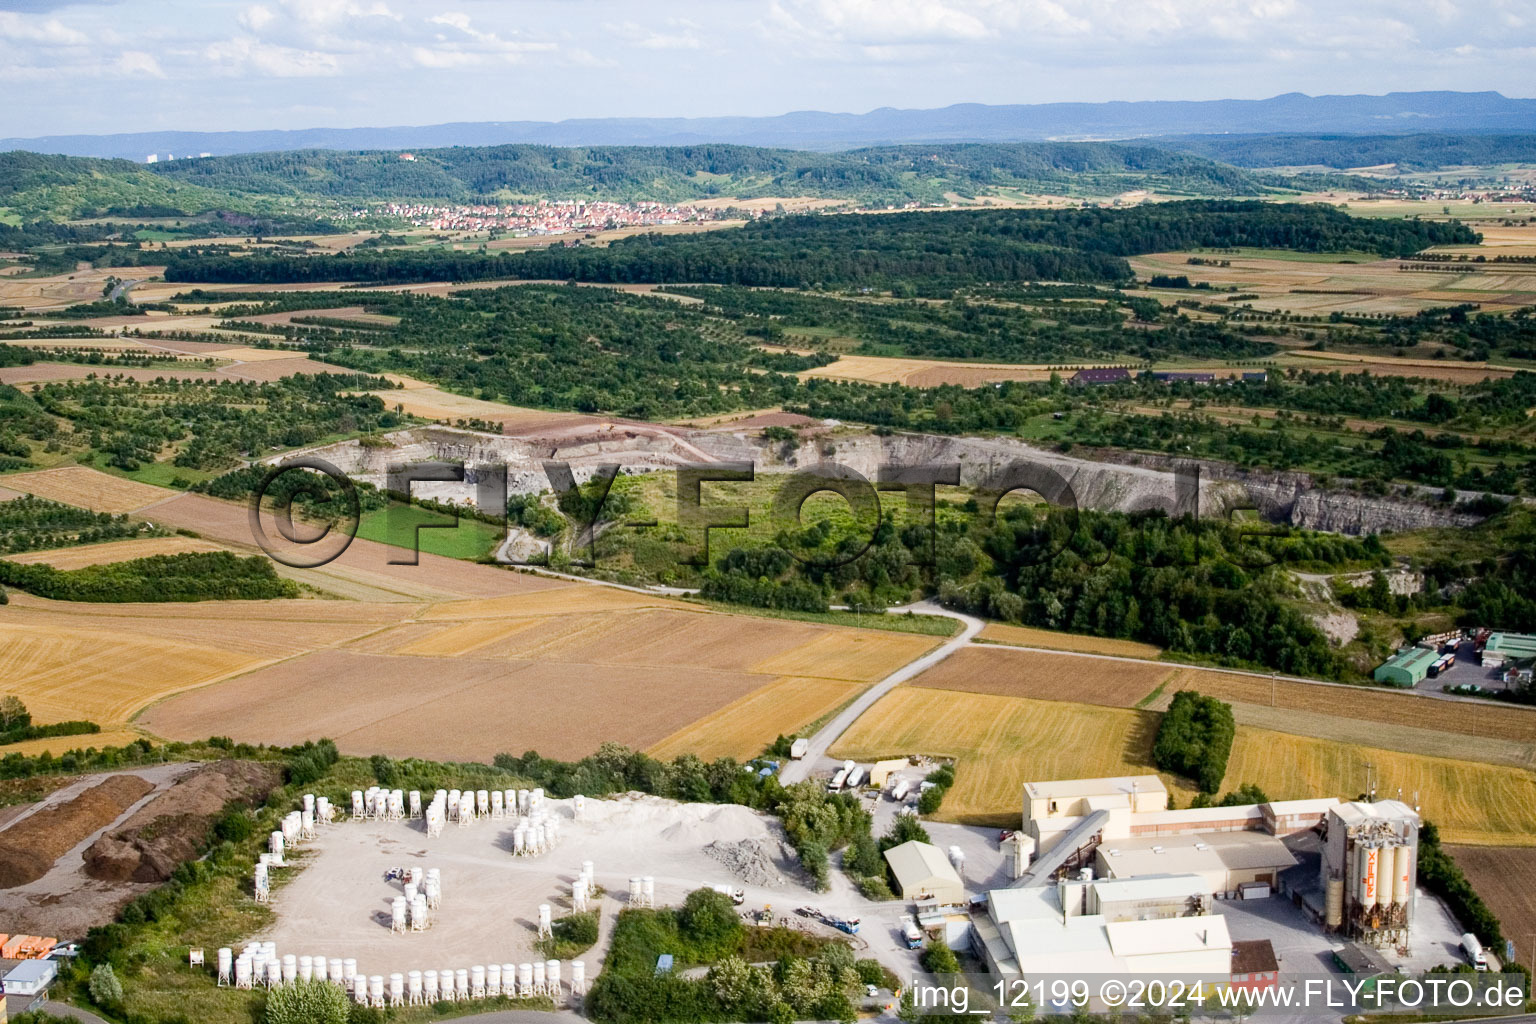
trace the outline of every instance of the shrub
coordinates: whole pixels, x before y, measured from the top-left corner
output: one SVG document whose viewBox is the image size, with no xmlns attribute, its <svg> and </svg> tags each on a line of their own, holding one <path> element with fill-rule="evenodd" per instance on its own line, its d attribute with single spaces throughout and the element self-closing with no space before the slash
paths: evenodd
<svg viewBox="0 0 1536 1024">
<path fill-rule="evenodd" d="M 887 881 L 883 875 L 869 875 L 859 877 L 856 882 L 859 892 L 865 898 L 872 901 L 888 901 L 896 898 Z"/>
<path fill-rule="evenodd" d="M 930 941 L 921 955 L 921 960 L 923 968 L 933 974 L 954 974 L 959 973 L 960 967 L 958 959 L 950 948 L 942 942 Z"/>
<path fill-rule="evenodd" d="M 1153 761 L 1157 768 L 1184 776 L 1197 782 L 1204 793 L 1216 793 L 1224 776 L 1235 734 L 1235 723 L 1230 705 L 1194 691 L 1179 691 L 1175 695 L 1159 726 L 1153 748 Z"/>
<path fill-rule="evenodd" d="M 111 1012 L 120 1007 L 124 997 L 122 985 L 110 963 L 104 963 L 95 967 L 91 972 L 88 983 L 88 990 L 92 1001 L 101 1007 Z"/>
<path fill-rule="evenodd" d="M 328 981 L 301 981 L 271 990 L 267 996 L 265 1024 L 347 1024 L 349 1015 L 349 1003 L 345 993 L 340 987 Z"/>
<path fill-rule="evenodd" d="M 254 824 L 251 818 L 243 809 L 231 808 L 214 825 L 214 834 L 218 840 L 233 842 L 243 842 L 254 833 Z"/>
</svg>

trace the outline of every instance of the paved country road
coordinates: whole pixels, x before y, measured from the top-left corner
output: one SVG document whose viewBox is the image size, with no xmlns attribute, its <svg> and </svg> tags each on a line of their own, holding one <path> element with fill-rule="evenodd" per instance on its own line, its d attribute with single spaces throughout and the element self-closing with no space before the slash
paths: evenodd
<svg viewBox="0 0 1536 1024">
<path fill-rule="evenodd" d="M 938 647 L 881 680 L 835 716 L 810 739 L 809 748 L 804 758 L 789 763 L 781 773 L 781 780 L 786 785 L 805 780 L 826 755 L 829 748 L 866 710 L 897 685 L 922 673 L 968 645 L 985 625 L 981 619 L 944 608 L 934 601 L 926 600 L 898 609 L 891 609 L 891 613 L 907 611 L 956 619 L 965 625 L 961 631 Z"/>
</svg>

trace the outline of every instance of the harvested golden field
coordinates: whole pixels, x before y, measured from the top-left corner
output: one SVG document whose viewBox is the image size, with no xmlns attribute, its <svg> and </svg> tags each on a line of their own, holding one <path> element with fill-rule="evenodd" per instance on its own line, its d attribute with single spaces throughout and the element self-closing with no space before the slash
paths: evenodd
<svg viewBox="0 0 1536 1024">
<path fill-rule="evenodd" d="M 1329 714 L 1345 718 L 1526 743 L 1536 743 L 1536 710 L 1510 705 L 1499 705 L 1476 702 L 1452 702 L 1374 687 L 1333 686 L 1293 682 L 1201 669 L 1182 669 L 1166 684 L 1164 697 L 1153 707 L 1164 707 L 1174 692 L 1187 688 L 1228 701 Z"/>
<path fill-rule="evenodd" d="M 913 680 L 911 686 L 1042 700 L 1071 701 L 1128 709 L 1153 691 L 1172 671 L 1156 663 L 1139 663 L 1024 650 L 975 646 L 960 650 Z"/>
<path fill-rule="evenodd" d="M 83 466 L 66 466 L 58 468 L 14 474 L 0 478 L 8 487 L 41 497 L 101 512 L 120 513 L 135 511 L 155 502 L 176 496 L 178 492 L 111 475 Z"/>
<path fill-rule="evenodd" d="M 73 749 L 119 747 L 133 743 L 143 737 L 141 733 L 127 729 L 105 729 L 101 732 L 92 734 L 49 738 L 25 741 L 0 747 L 0 757 L 15 754 L 32 757 L 47 753 L 57 756 Z"/>
<path fill-rule="evenodd" d="M 515 574 L 530 580 L 553 583 L 551 588 L 504 597 L 440 603 L 423 616 L 427 619 L 453 620 L 483 618 L 507 618 L 575 615 L 646 608 L 670 608 L 682 610 L 697 610 L 697 606 L 659 595 L 651 596 L 612 587 L 558 582 L 532 574 Z"/>
<path fill-rule="evenodd" d="M 758 755 L 778 735 L 804 734 L 809 726 L 852 700 L 863 688 L 859 683 L 821 678 L 786 677 L 759 689 L 701 718 L 651 747 L 647 753 L 667 760 L 687 752 L 708 760 L 726 756 L 744 760 Z"/>
<path fill-rule="evenodd" d="M 945 384 L 956 384 L 967 387 L 978 387 L 991 382 L 1007 380 L 1039 381 L 1049 379 L 1059 368 L 1043 364 L 967 363 L 929 359 L 854 355 L 840 357 L 835 363 L 798 373 L 801 378 L 819 378 L 929 387 Z"/>
<path fill-rule="evenodd" d="M 473 652 L 494 642 L 505 639 L 513 634 L 539 625 L 539 620 L 535 618 L 507 621 L 496 619 L 475 619 L 456 624 L 429 627 L 430 632 L 405 638 L 399 645 L 392 648 L 390 653 L 425 656 L 456 657 Z M 412 629 L 422 624 L 413 624 L 401 629 Z"/>
<path fill-rule="evenodd" d="M 142 538 L 83 545 L 10 555 L 7 560 L 24 564 L 46 564 L 61 570 L 67 570 L 159 555 L 226 550 L 223 545 L 198 538 L 192 538 L 179 536 Z"/>
<path fill-rule="evenodd" d="M 1368 746 L 1409 753 L 1502 765 L 1536 771 L 1536 744 L 1482 736 L 1471 742 L 1465 734 L 1382 722 L 1347 716 L 1234 702 L 1231 706 L 1238 725 L 1289 733 L 1340 743 Z M 1160 700 L 1156 704 L 1166 707 L 1166 701 Z"/>
<path fill-rule="evenodd" d="M 834 745 L 832 756 L 866 760 L 921 752 L 956 757 L 956 784 L 945 799 L 938 817 L 950 821 L 1018 827 L 1023 784 L 1028 781 L 1156 773 L 1150 762 L 1150 751 L 1159 716 L 1152 713 L 901 685 L 879 701 Z M 1164 774 L 1163 780 L 1184 806 L 1195 793 L 1185 781 Z"/>
<path fill-rule="evenodd" d="M 1462 384 L 1473 384 L 1488 379 L 1501 379 L 1513 376 L 1515 370 L 1481 363 L 1470 363 L 1408 359 L 1390 359 L 1335 353 L 1290 353 L 1285 359 L 1289 364 L 1320 372 L 1358 373 L 1364 371 L 1374 375 L 1432 379 Z"/>
<path fill-rule="evenodd" d="M 85 718 L 104 726 L 124 722 L 146 703 L 170 693 L 211 682 L 254 667 L 264 660 L 260 656 L 162 639 L 152 635 L 135 636 L 87 628 L 74 629 L 46 628 L 16 623 L 9 614 L 0 623 L 0 674 L 6 692 L 21 697 L 39 723 Z"/>
<path fill-rule="evenodd" d="M 979 640 L 1008 645 L 1033 647 L 1135 658 L 1156 659 L 1161 653 L 1161 649 L 1155 646 L 1134 641 L 1088 636 L 1035 628 L 989 622 L 979 635 Z"/>
<path fill-rule="evenodd" d="M 326 651 L 262 669 L 230 685 L 199 689 L 148 709 L 138 723 L 162 737 L 190 739 L 221 731 L 246 741 L 288 744 L 307 738 L 333 737 L 344 751 L 455 760 L 488 760 L 498 753 L 535 749 L 549 757 L 580 758 L 608 740 L 644 750 L 691 722 L 760 687 L 765 680 L 756 675 L 691 668 L 684 672 L 669 664 L 630 666 L 618 672 L 580 663 L 366 655 L 348 651 Z"/>
<path fill-rule="evenodd" d="M 1522 962 L 1528 963 L 1536 937 L 1536 847 L 1517 848 L 1453 846 L 1447 849 L 1467 876 L 1476 892 L 1487 902 L 1499 920 L 1505 935 L 1516 943 L 1517 951 L 1522 953 Z"/>
<path fill-rule="evenodd" d="M 1536 846 L 1536 774 L 1513 768 L 1418 755 L 1240 726 L 1222 789 L 1227 791 L 1247 782 L 1257 783 L 1272 799 L 1295 799 L 1328 794 L 1351 799 L 1366 789 L 1367 764 L 1373 765 L 1380 795 L 1396 796 L 1400 789 L 1405 802 L 1420 804 L 1423 816 L 1439 825 L 1444 841 L 1474 845 Z"/>
<path fill-rule="evenodd" d="M 885 677 L 941 643 L 940 638 L 869 630 L 829 629 L 808 644 L 757 663 L 752 670 L 769 674 L 826 677 L 874 682 Z M 740 643 L 744 623 L 739 620 L 721 633 L 721 642 Z M 749 632 L 755 634 L 767 623 L 754 621 Z"/>
</svg>

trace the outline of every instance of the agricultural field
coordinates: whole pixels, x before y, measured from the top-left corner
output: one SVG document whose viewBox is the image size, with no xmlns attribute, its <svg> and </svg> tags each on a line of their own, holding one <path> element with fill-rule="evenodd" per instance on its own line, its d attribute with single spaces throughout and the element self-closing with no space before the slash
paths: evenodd
<svg viewBox="0 0 1536 1024">
<path fill-rule="evenodd" d="M 724 756 L 744 760 L 758 755 L 772 738 L 779 736 L 807 735 L 816 723 L 856 697 L 862 688 L 857 683 L 829 678 L 786 677 L 756 691 L 700 719 L 649 748 L 648 753 L 664 761 L 688 752 L 707 760 Z"/>
<path fill-rule="evenodd" d="M 1018 827 L 1023 783 L 1034 780 L 1084 778 L 1156 773 L 1149 756 L 1159 717 L 1154 713 L 995 695 L 902 686 L 875 703 L 831 749 L 834 757 L 868 760 L 920 752 L 957 758 L 956 783 L 946 796 L 938 818 L 965 823 Z M 1164 773 L 1161 777 L 1181 805 L 1187 806 L 1195 793 L 1188 782 Z"/>
<path fill-rule="evenodd" d="M 211 541 L 177 535 L 179 536 L 140 538 L 37 551 L 8 556 L 9 561 L 25 564 L 46 564 L 61 570 L 72 570 L 93 565 L 100 565 L 160 555 L 227 550 L 225 546 Z"/>
<path fill-rule="evenodd" d="M 1536 745 L 1536 712 L 1519 706 L 1469 702 L 1450 702 L 1374 687 L 1323 686 L 1201 669 L 1181 669 L 1165 686 L 1167 696 L 1181 689 L 1193 689 L 1225 701 L 1328 714 L 1348 719 L 1375 722 Z"/>
<path fill-rule="evenodd" d="M 958 758 L 956 786 L 945 800 L 940 816 L 949 820 L 991 824 L 1017 819 L 1019 786 L 1032 779 L 1082 778 L 1151 772 L 1150 750 L 1157 723 L 1156 713 L 903 685 L 881 700 L 834 746 L 833 755 L 863 760 L 919 752 Z M 1373 765 L 1381 791 L 1421 802 L 1425 816 L 1438 823 L 1447 841 L 1481 845 L 1536 845 L 1536 774 L 1510 767 L 1466 762 L 1240 725 L 1222 791 L 1254 782 L 1275 800 L 1325 795 L 1353 798 L 1365 788 L 1366 765 Z M 1182 804 L 1193 796 L 1188 782 L 1163 776 Z"/>
<path fill-rule="evenodd" d="M 1167 666 L 1032 651 L 1008 650 L 980 646 L 963 649 L 914 679 L 912 686 L 1042 700 L 1068 700 L 1110 707 L 1131 708 L 1148 696 L 1172 673 Z"/>
<path fill-rule="evenodd" d="M 1004 380 L 1029 381 L 1048 381 L 1053 372 L 1063 372 L 1061 366 L 994 363 L 959 363 L 944 360 L 855 355 L 846 355 L 828 365 L 800 372 L 799 377 L 857 381 L 879 384 L 901 384 L 918 387 L 933 387 L 945 384 L 973 387 Z"/>
<path fill-rule="evenodd" d="M 979 640 L 996 644 L 1040 648 L 1133 658 L 1156 659 L 1163 652 L 1155 646 L 1134 641 L 1067 633 L 1037 628 L 989 622 L 979 635 Z"/>
<path fill-rule="evenodd" d="M 467 517 L 458 518 L 414 506 L 400 508 L 382 509 L 364 514 L 359 522 L 357 537 L 406 549 L 395 557 L 410 558 L 413 550 L 457 559 L 478 560 L 490 556 L 502 539 L 502 531 L 487 523 Z"/>
<path fill-rule="evenodd" d="M 1522 963 L 1529 965 L 1531 955 L 1536 949 L 1536 847 L 1507 848 L 1484 846 L 1450 846 L 1448 850 L 1480 896 L 1487 902 L 1499 920 L 1505 935 L 1515 943 Z"/>
<path fill-rule="evenodd" d="M 175 492 L 100 472 L 84 466 L 67 466 L 52 469 L 12 474 L 0 477 L 9 488 L 98 512 L 125 513 L 138 510 L 158 501 L 174 496 Z"/>
<path fill-rule="evenodd" d="M 1536 846 L 1536 774 L 1512 768 L 1398 752 L 1240 726 L 1223 786 L 1228 791 L 1244 783 L 1255 782 L 1273 799 L 1290 799 L 1329 794 L 1353 799 L 1365 790 L 1367 765 L 1373 765 L 1379 793 L 1395 797 L 1400 790 L 1404 802 L 1420 804 L 1424 816 L 1438 825 L 1445 842 L 1484 846 Z"/>
</svg>

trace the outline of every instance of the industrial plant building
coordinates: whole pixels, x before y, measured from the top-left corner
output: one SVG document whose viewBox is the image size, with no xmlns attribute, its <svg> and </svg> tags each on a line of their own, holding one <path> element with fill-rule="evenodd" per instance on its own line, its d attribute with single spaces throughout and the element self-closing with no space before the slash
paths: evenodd
<svg viewBox="0 0 1536 1024">
<path fill-rule="evenodd" d="M 974 916 L 972 946 L 999 977 L 1072 973 L 1174 971 L 1242 975 L 1247 986 L 1274 982 L 1273 950 L 1247 949 L 1237 966 L 1223 916 L 1211 913 L 1217 900 L 1264 898 L 1281 889 L 1312 906 L 1315 919 L 1328 930 L 1368 947 L 1407 947 L 1414 914 L 1414 885 L 1419 819 L 1415 810 L 1397 800 L 1353 804 L 1326 798 L 1170 811 L 1167 789 L 1155 775 L 1030 783 L 1024 785 L 1022 829 L 1013 840 L 1016 852 L 1013 886 L 988 892 L 986 913 Z"/>
<path fill-rule="evenodd" d="M 1376 682 L 1404 688 L 1411 688 L 1426 680 L 1430 667 L 1441 657 L 1435 650 L 1418 647 L 1411 647 L 1400 651 L 1373 672 L 1373 678 Z"/>
</svg>

